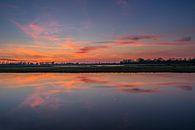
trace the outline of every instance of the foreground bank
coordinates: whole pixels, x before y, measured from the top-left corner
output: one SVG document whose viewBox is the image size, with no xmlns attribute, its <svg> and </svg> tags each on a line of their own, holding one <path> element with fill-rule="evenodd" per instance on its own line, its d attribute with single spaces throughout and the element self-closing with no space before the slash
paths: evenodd
<svg viewBox="0 0 195 130">
<path fill-rule="evenodd" d="M 95 65 L 82 65 L 73 66 L 75 65 L 65 66 L 8 66 L 0 67 L 0 72 L 3 73 L 37 73 L 41 72 L 66 73 L 85 73 L 92 72 L 96 73 L 101 72 L 169 72 L 194 73 L 195 71 L 195 65 L 148 65 L 141 64 L 137 65 Z"/>
</svg>

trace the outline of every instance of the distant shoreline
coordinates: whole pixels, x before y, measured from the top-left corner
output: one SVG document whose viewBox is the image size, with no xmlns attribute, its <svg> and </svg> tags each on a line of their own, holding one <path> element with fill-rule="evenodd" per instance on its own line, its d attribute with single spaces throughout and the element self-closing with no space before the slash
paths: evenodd
<svg viewBox="0 0 195 130">
<path fill-rule="evenodd" d="M 127 65 L 84 65 L 56 66 L 10 66 L 0 67 L 0 73 L 113 73 L 128 73 L 147 72 L 166 72 L 185 73 L 195 73 L 195 65 L 193 64 L 187 65 L 189 64 L 180 65 L 174 64 L 170 65 L 154 64 L 150 65 L 142 64 L 131 64 Z"/>
</svg>

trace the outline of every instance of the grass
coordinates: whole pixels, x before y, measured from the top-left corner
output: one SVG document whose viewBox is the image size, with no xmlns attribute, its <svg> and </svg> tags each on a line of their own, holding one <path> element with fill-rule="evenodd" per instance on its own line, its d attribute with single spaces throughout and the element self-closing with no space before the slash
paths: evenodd
<svg viewBox="0 0 195 130">
<path fill-rule="evenodd" d="M 190 73 L 194 73 L 195 71 L 195 65 L 179 65 L 175 64 L 171 65 L 152 65 L 136 64 L 133 64 L 129 65 L 117 65 L 113 66 L 105 65 L 100 66 L 94 65 L 90 65 L 64 66 L 10 66 L 0 67 L 0 73 L 38 73 L 42 72 L 49 73 L 89 73 L 108 72 L 171 72 Z"/>
</svg>

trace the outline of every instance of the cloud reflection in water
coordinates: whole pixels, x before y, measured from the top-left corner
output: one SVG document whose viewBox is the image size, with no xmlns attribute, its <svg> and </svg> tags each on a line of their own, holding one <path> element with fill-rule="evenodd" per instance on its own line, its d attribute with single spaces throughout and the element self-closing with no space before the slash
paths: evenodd
<svg viewBox="0 0 195 130">
<path fill-rule="evenodd" d="M 155 74 L 148 76 L 148 74 L 143 73 L 141 74 L 13 74 L 11 75 L 7 74 L 3 74 L 0 76 L 1 80 L 0 81 L 1 87 L 9 88 L 13 89 L 24 88 L 32 88 L 32 93 L 26 97 L 19 107 L 26 106 L 30 107 L 34 109 L 38 109 L 42 106 L 53 109 L 58 109 L 63 99 L 60 98 L 59 95 L 65 93 L 70 93 L 78 91 L 83 89 L 104 88 L 109 89 L 113 89 L 113 91 L 133 93 L 139 94 L 144 93 L 156 93 L 168 90 L 169 89 L 177 89 L 189 91 L 193 89 L 192 84 L 188 82 L 189 80 L 194 81 L 189 78 L 183 78 L 182 75 L 175 78 L 166 77 L 166 74 L 161 74 L 156 77 Z"/>
</svg>

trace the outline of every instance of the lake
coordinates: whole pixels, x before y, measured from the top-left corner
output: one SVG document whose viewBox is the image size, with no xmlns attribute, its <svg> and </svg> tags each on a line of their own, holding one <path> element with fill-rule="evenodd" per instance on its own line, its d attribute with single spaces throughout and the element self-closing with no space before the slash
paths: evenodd
<svg viewBox="0 0 195 130">
<path fill-rule="evenodd" d="M 195 73 L 80 73 L 52 73 L 0 73 L 0 130 L 121 130 L 191 130 L 195 130 Z"/>
</svg>

